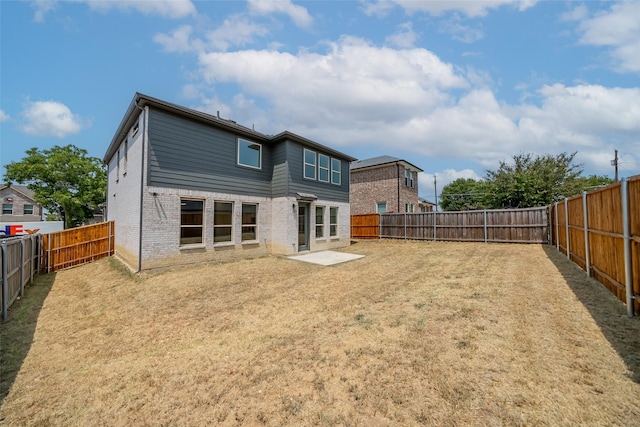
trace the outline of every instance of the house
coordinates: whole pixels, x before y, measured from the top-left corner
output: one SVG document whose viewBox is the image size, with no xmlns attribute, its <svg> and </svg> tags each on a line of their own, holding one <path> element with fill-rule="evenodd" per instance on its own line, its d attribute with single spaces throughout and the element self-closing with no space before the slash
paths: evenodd
<svg viewBox="0 0 640 427">
<path fill-rule="evenodd" d="M 419 196 L 418 207 L 418 211 L 421 212 L 431 212 L 435 211 L 436 207 L 436 204 L 420 197 Z"/>
<path fill-rule="evenodd" d="M 34 201 L 34 192 L 25 186 L 12 184 L 0 186 L 0 198 L 2 201 L 2 213 L 0 216 L 0 223 L 21 222 L 31 222 L 42 221 L 42 207 Z"/>
<path fill-rule="evenodd" d="M 108 167 L 108 181 L 106 214 L 107 220 L 115 220 L 115 246 L 117 256 L 137 271 L 196 262 L 278 254 L 284 255 L 342 247 L 350 244 L 349 164 L 355 158 L 288 131 L 273 135 L 266 135 L 229 120 L 136 93 L 103 158 Z"/>
<path fill-rule="evenodd" d="M 418 179 L 417 174 L 423 170 L 404 160 L 387 155 L 353 162 L 350 166 L 350 190 L 351 214 L 388 213 L 417 212 L 419 203 L 418 190 Z"/>
</svg>

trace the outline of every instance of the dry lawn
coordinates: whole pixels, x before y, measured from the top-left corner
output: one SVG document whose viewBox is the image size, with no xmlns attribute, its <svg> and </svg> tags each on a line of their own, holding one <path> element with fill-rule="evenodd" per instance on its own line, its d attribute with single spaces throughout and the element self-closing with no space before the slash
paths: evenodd
<svg viewBox="0 0 640 427">
<path fill-rule="evenodd" d="M 638 425 L 640 421 L 640 319 L 627 319 L 624 306 L 552 248 L 542 246 L 388 241 L 368 241 L 354 244 L 345 251 L 367 255 L 363 259 L 327 268 L 277 257 L 204 265 L 136 277 L 128 273 L 112 259 L 42 277 L 11 311 L 11 320 L 0 326 L 3 358 L 0 417 L 5 425 L 270 425 L 342 425 L 346 426 L 405 425 Z"/>
</svg>

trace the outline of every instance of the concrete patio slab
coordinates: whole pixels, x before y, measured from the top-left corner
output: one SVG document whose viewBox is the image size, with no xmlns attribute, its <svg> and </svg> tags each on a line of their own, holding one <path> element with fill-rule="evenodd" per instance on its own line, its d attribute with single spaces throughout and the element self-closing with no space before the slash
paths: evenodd
<svg viewBox="0 0 640 427">
<path fill-rule="evenodd" d="M 288 257 L 289 259 L 312 263 L 327 266 L 341 263 L 365 257 L 362 255 L 331 251 L 321 251 L 302 255 L 290 256 Z"/>
</svg>

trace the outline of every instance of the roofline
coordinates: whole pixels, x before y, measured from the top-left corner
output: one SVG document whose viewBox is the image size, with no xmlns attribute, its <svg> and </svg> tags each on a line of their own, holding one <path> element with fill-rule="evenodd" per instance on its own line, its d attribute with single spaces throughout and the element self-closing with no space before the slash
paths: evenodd
<svg viewBox="0 0 640 427">
<path fill-rule="evenodd" d="M 125 135 L 125 131 L 131 127 L 137 118 L 137 114 L 134 114 L 136 109 L 141 111 L 147 106 L 155 107 L 185 117 L 203 122 L 209 124 L 215 124 L 215 126 L 249 138 L 256 139 L 260 142 L 275 142 L 287 139 L 293 140 L 301 143 L 333 154 L 351 162 L 357 159 L 323 145 L 300 136 L 288 131 L 282 132 L 274 136 L 270 136 L 238 124 L 234 121 L 221 118 L 202 112 L 158 99 L 138 92 L 136 92 L 132 101 L 115 133 L 103 158 L 103 163 L 108 163 L 117 150 L 120 142 Z"/>
<path fill-rule="evenodd" d="M 2 185 L 1 187 L 0 185 L 0 190 L 2 190 L 6 188 L 11 188 L 15 191 L 21 194 L 30 200 L 36 202 L 35 199 L 35 194 L 32 196 L 26 194 L 22 191 L 21 191 L 14 186 L 12 185 Z"/>
<path fill-rule="evenodd" d="M 405 160 L 399 159 L 395 160 L 368 166 L 359 167 L 355 167 L 351 168 L 352 172 L 354 170 L 358 170 L 379 167 L 384 166 L 392 164 L 405 164 L 410 166 L 419 172 L 425 172 L 420 168 Z"/>
</svg>

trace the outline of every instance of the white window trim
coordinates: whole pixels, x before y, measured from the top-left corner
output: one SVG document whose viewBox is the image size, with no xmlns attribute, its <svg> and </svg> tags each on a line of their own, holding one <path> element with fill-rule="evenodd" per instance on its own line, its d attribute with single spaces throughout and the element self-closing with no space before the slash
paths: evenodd
<svg viewBox="0 0 640 427">
<path fill-rule="evenodd" d="M 180 223 L 179 227 L 180 231 L 184 228 L 193 228 L 200 227 L 202 230 L 202 243 L 194 243 L 182 244 L 180 241 L 180 232 L 178 238 L 178 244 L 180 249 L 187 248 L 191 248 L 204 247 L 206 240 L 205 232 L 206 228 L 206 201 L 205 199 L 184 197 L 180 197 Z M 198 201 L 202 201 L 202 224 L 198 226 L 194 225 L 189 225 L 183 226 L 181 217 L 182 213 L 182 200 Z"/>
<path fill-rule="evenodd" d="M 234 208 L 235 206 L 233 201 L 225 200 L 215 200 L 213 203 L 214 208 L 213 223 L 213 243 L 215 247 L 223 246 L 227 246 L 234 245 L 234 223 L 233 219 L 234 215 Z M 217 225 L 215 222 L 215 207 L 216 203 L 227 203 L 231 204 L 231 225 Z M 221 242 L 215 242 L 215 228 L 224 228 L 230 227 L 231 231 L 230 240 Z"/>
<path fill-rule="evenodd" d="M 326 240 L 326 219 L 325 217 L 327 213 L 327 210 L 325 206 L 316 206 L 315 218 L 316 220 L 315 226 L 314 233 L 316 240 Z M 321 236 L 317 236 L 317 229 L 318 225 L 317 220 L 317 210 L 318 208 L 322 208 L 323 212 L 322 213 L 322 232 Z"/>
<path fill-rule="evenodd" d="M 240 212 L 240 223 L 241 244 L 253 244 L 258 243 L 260 239 L 259 232 L 259 215 L 260 209 L 258 203 L 252 203 L 246 202 L 248 203 L 243 203 Z M 246 205 L 254 205 L 256 208 L 256 224 L 244 224 L 242 217 L 242 207 Z M 255 227 L 255 239 L 251 240 L 243 240 L 242 235 L 242 227 Z"/>
<path fill-rule="evenodd" d="M 342 165 L 342 161 L 339 159 L 335 158 L 331 158 L 330 165 L 330 180 L 331 184 L 336 185 L 341 185 L 341 181 L 342 171 L 341 172 Z M 338 182 L 334 182 L 333 179 L 333 175 L 334 171 L 337 172 L 338 176 L 339 177 Z M 339 162 L 339 168 L 335 170 L 334 170 L 333 166 L 333 162 L 334 160 L 338 162 Z"/>
<path fill-rule="evenodd" d="M 303 178 L 309 180 L 314 180 L 314 182 L 317 178 L 317 167 L 318 163 L 317 158 L 317 154 L 315 151 L 304 148 L 303 153 Z M 312 178 L 308 177 L 306 174 L 306 165 L 313 166 L 314 170 L 314 177 Z M 314 163 L 307 163 L 306 158 L 306 152 L 313 153 L 314 157 Z"/>
<path fill-rule="evenodd" d="M 380 204 L 384 204 L 385 210 L 385 212 L 382 212 L 382 213 L 386 213 L 388 208 L 386 200 L 385 202 L 376 202 L 375 207 L 376 213 L 380 214 L 379 210 L 379 206 Z"/>
<path fill-rule="evenodd" d="M 333 239 L 334 238 L 339 238 L 339 232 L 338 228 L 339 218 L 338 220 L 339 214 L 339 208 L 334 206 L 329 208 L 329 237 Z M 331 222 L 331 209 L 336 209 L 335 221 L 337 221 L 334 223 Z M 335 224 L 335 235 L 331 235 L 331 227 L 334 226 Z"/>
<path fill-rule="evenodd" d="M 332 159 L 328 156 L 324 154 L 318 153 L 317 159 L 318 169 L 317 178 L 318 176 L 318 181 L 327 183 L 331 182 L 331 163 Z M 328 164 L 327 168 L 322 167 L 321 165 L 320 158 L 322 157 L 327 159 Z M 320 170 L 326 170 L 327 172 L 327 179 L 322 181 L 321 177 Z"/>
<path fill-rule="evenodd" d="M 241 138 L 237 138 L 237 165 L 240 166 L 249 168 L 257 170 L 261 170 L 262 168 L 262 144 L 247 139 Z M 240 147 L 241 141 L 248 142 L 246 143 L 258 145 L 260 147 L 259 156 L 259 166 L 257 167 L 253 165 L 248 165 L 240 162 Z"/>
</svg>

